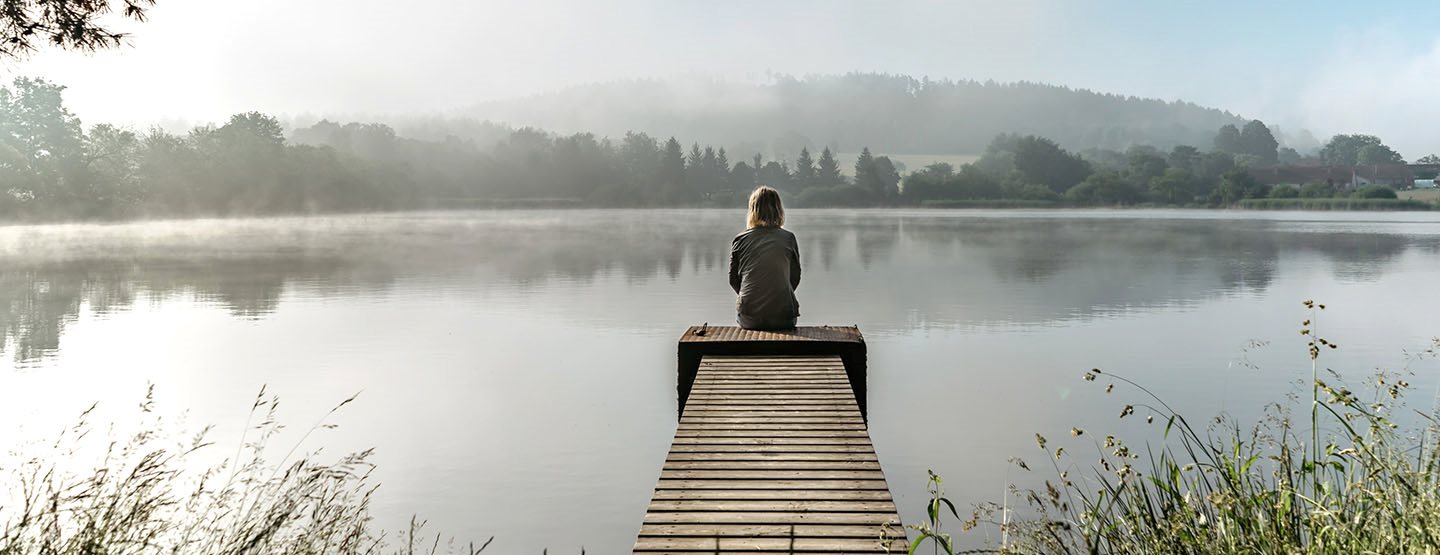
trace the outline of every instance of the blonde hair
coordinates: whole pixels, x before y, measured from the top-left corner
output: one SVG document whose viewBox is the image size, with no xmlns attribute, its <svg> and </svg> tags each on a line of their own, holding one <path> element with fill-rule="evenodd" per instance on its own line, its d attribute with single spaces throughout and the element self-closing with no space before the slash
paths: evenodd
<svg viewBox="0 0 1440 555">
<path fill-rule="evenodd" d="M 785 219 L 783 206 L 778 191 L 768 186 L 759 186 L 750 195 L 748 205 L 747 230 L 759 227 L 782 227 Z"/>
</svg>

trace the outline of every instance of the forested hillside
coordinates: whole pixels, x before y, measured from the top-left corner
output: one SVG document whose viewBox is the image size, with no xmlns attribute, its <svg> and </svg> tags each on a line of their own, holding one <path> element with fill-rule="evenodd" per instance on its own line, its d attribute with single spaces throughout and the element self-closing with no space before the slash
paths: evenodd
<svg viewBox="0 0 1440 555">
<path fill-rule="evenodd" d="M 979 154 L 998 133 L 1032 134 L 1051 138 L 1065 148 L 1080 151 L 1096 148 L 1122 150 L 1137 143 L 1166 149 L 1180 144 L 1208 145 L 1219 127 L 1228 124 L 1243 125 L 1245 120 L 1234 114 L 1189 103 L 1147 99 L 1044 84 L 935 80 L 884 74 L 850 74 L 837 76 L 775 77 L 765 84 L 629 81 L 580 86 L 541 96 L 478 104 L 467 115 L 522 126 L 529 125 L 563 133 L 584 131 L 616 137 L 631 129 L 661 136 L 675 135 L 729 147 L 733 152 L 758 152 L 792 160 L 802 147 L 816 150 L 828 146 L 840 152 L 856 152 L 863 146 L 898 154 Z"/>
</svg>

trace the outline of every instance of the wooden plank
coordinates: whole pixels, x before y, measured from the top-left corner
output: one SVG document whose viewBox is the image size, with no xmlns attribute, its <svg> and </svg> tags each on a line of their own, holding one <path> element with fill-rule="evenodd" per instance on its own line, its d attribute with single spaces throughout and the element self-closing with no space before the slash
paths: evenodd
<svg viewBox="0 0 1440 555">
<path fill-rule="evenodd" d="M 657 500 L 651 503 L 649 510 L 655 512 L 699 511 L 706 512 L 736 511 L 745 512 L 829 512 L 852 513 L 895 513 L 897 509 L 892 501 L 824 500 L 784 501 L 756 500 Z"/>
<path fill-rule="evenodd" d="M 701 420 L 692 420 L 681 424 L 676 431 L 696 431 L 705 430 L 722 431 L 745 430 L 766 431 L 789 430 L 803 431 L 812 430 L 840 430 L 865 431 L 865 427 L 858 423 L 837 423 L 823 422 L 801 423 L 779 423 L 759 421 L 748 423 L 718 423 Z"/>
<path fill-rule="evenodd" d="M 721 489 L 744 490 L 760 490 L 764 489 L 779 490 L 870 490 L 888 491 L 888 485 L 882 480 L 780 480 L 770 479 L 746 480 L 662 479 L 657 483 L 657 489 Z"/>
<path fill-rule="evenodd" d="M 674 439 L 673 445 L 707 445 L 712 446 L 721 445 L 762 446 L 791 445 L 817 445 L 822 446 L 849 445 L 862 446 L 868 450 L 873 449 L 867 439 L 863 438 L 787 438 L 783 437 L 767 438 L 741 437 L 678 437 Z"/>
<path fill-rule="evenodd" d="M 721 490 L 713 489 L 711 490 L 656 490 L 654 500 L 707 499 L 738 499 L 793 500 L 850 500 L 879 501 L 892 500 L 889 490 L 771 490 L 759 489 L 755 490 L 733 489 Z"/>
<path fill-rule="evenodd" d="M 774 524 L 706 525 L 684 524 L 644 524 L 640 531 L 640 536 L 645 537 L 786 537 L 793 536 L 797 537 L 866 538 L 879 538 L 883 533 L 887 533 L 883 526 L 849 525 L 780 525 Z M 900 532 L 892 527 L 887 531 L 892 538 Z"/>
<path fill-rule="evenodd" d="M 777 470 L 815 470 L 848 469 L 880 470 L 879 462 L 875 461 L 857 461 L 849 460 L 827 461 L 759 461 L 711 460 L 702 461 L 667 461 L 662 468 L 668 470 L 744 470 L 749 469 L 758 470 L 762 469 Z"/>
<path fill-rule="evenodd" d="M 676 438 L 837 438 L 847 438 L 868 439 L 865 429 L 851 430 L 757 430 L 753 429 L 731 430 L 707 430 L 681 429 L 676 432 Z"/>
<path fill-rule="evenodd" d="M 691 480 L 707 479 L 720 480 L 884 480 L 883 472 L 871 470 L 675 470 L 662 470 L 660 479 Z"/>
<path fill-rule="evenodd" d="M 720 552 L 825 553 L 886 553 L 891 551 L 880 539 L 836 538 L 700 538 L 679 537 L 673 538 L 643 537 L 636 543 L 635 552 L 694 552 L 707 553 Z"/>
<path fill-rule="evenodd" d="M 894 513 L 787 512 L 699 512 L 687 511 L 671 512 L 655 511 L 645 514 L 644 524 L 835 524 L 879 526 L 895 522 L 897 518 Z"/>
<path fill-rule="evenodd" d="M 764 452 L 777 453 L 856 453 L 874 454 L 873 447 L 868 444 L 858 444 L 798 445 L 776 444 L 765 447 Z M 671 453 L 751 453 L 760 452 L 752 446 L 729 444 L 691 445 L 672 445 Z"/>
<path fill-rule="evenodd" d="M 676 433 L 635 546 L 635 553 L 698 553 L 765 552 L 788 553 L 885 552 L 886 546 L 898 553 L 908 549 L 897 511 L 840 357 L 701 357 Z"/>
<path fill-rule="evenodd" d="M 682 452 L 673 452 L 667 457 L 667 461 L 853 461 L 864 462 L 877 461 L 878 459 L 873 453 L 863 452 L 757 452 L 704 453 Z"/>
<path fill-rule="evenodd" d="M 732 410 L 744 410 L 748 407 L 755 406 L 766 407 L 778 405 L 787 406 L 793 406 L 797 410 L 819 406 L 832 406 L 832 410 L 849 412 L 848 416 L 859 418 L 856 406 L 852 403 L 845 403 L 840 400 L 824 398 L 804 399 L 794 399 L 796 403 L 787 405 L 786 400 L 761 397 L 736 397 L 728 400 L 699 400 L 693 411 L 689 411 L 681 417 L 693 417 L 703 413 Z"/>
</svg>

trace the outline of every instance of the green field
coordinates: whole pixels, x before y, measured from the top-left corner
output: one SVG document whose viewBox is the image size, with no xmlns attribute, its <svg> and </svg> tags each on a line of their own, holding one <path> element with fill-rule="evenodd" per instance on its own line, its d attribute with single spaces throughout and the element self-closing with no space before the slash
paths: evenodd
<svg viewBox="0 0 1440 555">
<path fill-rule="evenodd" d="M 1440 189 L 1434 188 L 1428 189 L 1417 189 L 1401 191 L 1397 191 L 1398 198 L 1408 200 L 1415 200 L 1432 203 L 1440 202 Z"/>
</svg>

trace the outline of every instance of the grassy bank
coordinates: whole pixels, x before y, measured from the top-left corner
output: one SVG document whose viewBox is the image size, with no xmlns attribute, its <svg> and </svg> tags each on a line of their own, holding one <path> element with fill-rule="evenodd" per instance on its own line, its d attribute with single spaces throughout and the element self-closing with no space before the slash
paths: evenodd
<svg viewBox="0 0 1440 555">
<path fill-rule="evenodd" d="M 1194 422 L 1140 384 L 1098 368 L 1082 374 L 1087 383 L 1126 400 L 1116 405 L 1119 418 L 1142 419 L 1153 427 L 1155 436 L 1136 448 L 1102 431 L 1071 428 L 1068 436 L 1035 434 L 1046 464 L 1013 460 L 1023 471 L 1046 474 L 1043 489 L 1017 491 L 1034 516 L 1017 519 L 1005 504 L 982 504 L 962 523 L 966 529 L 988 525 L 1000 528 L 1003 540 L 993 551 L 1005 553 L 1192 553 L 1379 554 L 1440 552 L 1440 429 L 1431 406 L 1408 408 L 1403 402 L 1410 370 L 1377 373 L 1364 395 L 1339 384 L 1339 374 L 1320 365 L 1323 355 L 1339 346 L 1321 336 L 1314 322 L 1325 306 L 1307 301 L 1308 312 L 1300 328 L 1309 356 L 1308 397 L 1292 410 L 1275 404 L 1268 417 L 1250 427 L 1223 417 Z M 957 552 L 942 529 L 949 504 L 932 474 L 932 506 L 926 522 L 916 526 L 923 542 L 930 542 L 949 553 Z M 1412 354 L 1411 360 L 1435 357 L 1440 348 L 1439 338 L 1427 350 Z"/>
<path fill-rule="evenodd" d="M 1418 200 L 1404 199 L 1314 198 L 1267 198 L 1265 199 L 1243 199 L 1236 205 L 1240 208 L 1258 210 L 1297 210 L 1338 211 L 1426 211 L 1436 209 L 1436 205 Z"/>
<path fill-rule="evenodd" d="M 370 501 L 378 486 L 371 478 L 370 450 L 329 458 L 299 451 L 309 433 L 329 426 L 322 420 L 275 462 L 266 459 L 282 426 L 276 418 L 277 399 L 260 392 L 240 444 L 215 455 L 234 454 L 215 465 L 205 463 L 218 448 L 203 432 L 184 442 L 172 443 L 162 419 L 154 412 L 153 389 L 141 405 L 137 432 L 127 438 L 112 438 L 90 423 L 91 407 L 52 443 L 27 448 L 16 466 L 0 468 L 0 555 L 43 554 L 341 554 L 394 554 L 481 553 L 489 543 L 458 545 L 424 532 L 424 522 L 412 520 L 408 529 L 386 534 L 370 518 Z"/>
</svg>

